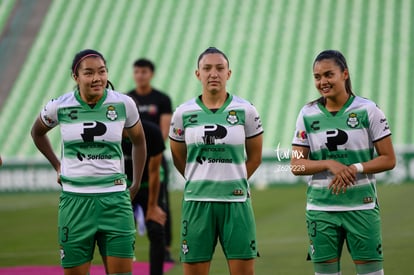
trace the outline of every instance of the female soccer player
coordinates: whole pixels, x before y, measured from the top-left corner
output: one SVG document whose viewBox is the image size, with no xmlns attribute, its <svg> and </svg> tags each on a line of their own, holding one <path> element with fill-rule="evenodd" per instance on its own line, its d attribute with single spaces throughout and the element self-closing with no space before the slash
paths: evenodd
<svg viewBox="0 0 414 275">
<path fill-rule="evenodd" d="M 383 112 L 372 101 L 354 95 L 351 88 L 351 82 L 346 60 L 339 51 L 327 50 L 320 53 L 316 58 L 313 65 L 314 84 L 322 97 L 304 106 L 298 116 L 295 135 L 293 141 L 292 166 L 304 168 L 293 171 L 294 175 L 312 175 L 308 183 L 306 221 L 310 240 L 309 255 L 314 264 L 315 274 L 340 274 L 340 260 L 342 248 L 345 241 L 356 266 L 357 274 L 384 275 L 382 263 L 383 259 L 380 216 L 376 192 L 376 184 L 374 174 L 391 169 L 396 165 L 390 130 Z M 378 155 L 374 157 L 374 148 Z"/>
<path fill-rule="evenodd" d="M 62 193 L 60 198 L 58 224 L 61 261 L 65 275 L 84 275 L 88 273 L 96 242 L 98 246 L 104 262 L 107 274 L 132 274 L 132 261 L 134 254 L 135 228 L 131 202 L 138 190 L 146 158 L 145 137 L 134 101 L 129 97 L 109 89 L 106 62 L 104 58 L 99 52 L 92 50 L 84 50 L 75 55 L 72 65 L 72 75 L 77 84 L 77 89 L 50 101 L 42 111 L 32 128 L 31 134 L 37 147 L 46 157 L 58 173 L 58 181 L 62 186 Z M 133 145 L 132 156 L 134 164 L 134 173 L 132 185 L 127 192 L 126 177 L 123 170 L 123 158 L 121 146 L 122 134 L 125 129 Z M 62 140 L 62 156 L 60 162 L 52 150 L 47 134 L 50 129 L 60 124 Z"/>
<path fill-rule="evenodd" d="M 170 143 L 174 164 L 178 170 L 186 179 L 182 208 L 181 249 L 181 260 L 184 264 L 184 275 L 203 275 L 208 274 L 211 260 L 218 238 L 228 261 L 230 274 L 245 275 L 254 274 L 254 259 L 257 255 L 256 244 L 255 222 L 252 210 L 248 180 L 260 164 L 262 152 L 262 135 L 263 131 L 259 115 L 256 110 L 249 102 L 226 92 L 226 83 L 231 75 L 228 59 L 224 53 L 215 48 L 208 48 L 198 57 L 198 68 L 195 73 L 202 85 L 202 94 L 178 107 L 173 115 L 170 131 Z"/>
</svg>

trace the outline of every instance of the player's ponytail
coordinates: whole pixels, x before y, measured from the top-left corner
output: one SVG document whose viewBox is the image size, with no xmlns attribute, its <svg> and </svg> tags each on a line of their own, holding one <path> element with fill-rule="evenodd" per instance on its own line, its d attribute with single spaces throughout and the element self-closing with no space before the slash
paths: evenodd
<svg viewBox="0 0 414 275">
<path fill-rule="evenodd" d="M 352 86 L 348 67 L 347 62 L 343 54 L 340 52 L 336 50 L 325 50 L 318 54 L 313 63 L 313 66 L 315 66 L 315 63 L 326 59 L 333 60 L 340 68 L 343 73 L 346 70 L 348 70 L 348 77 L 345 81 L 345 86 L 346 92 L 350 95 L 354 96 L 355 95 L 352 90 Z M 325 105 L 326 101 L 325 97 L 321 97 L 319 98 L 309 103 L 309 104 L 320 103 L 324 105 Z"/>
<path fill-rule="evenodd" d="M 90 49 L 86 49 L 77 53 L 74 58 L 72 62 L 71 71 L 72 76 L 78 76 L 78 71 L 80 63 L 86 58 L 89 57 L 96 57 L 101 58 L 104 63 L 106 67 L 106 61 L 102 54 L 95 50 Z M 108 80 L 107 81 L 106 88 L 112 87 L 110 88 L 114 91 L 114 87 L 112 83 Z M 77 88 L 79 89 L 78 85 Z"/>
</svg>

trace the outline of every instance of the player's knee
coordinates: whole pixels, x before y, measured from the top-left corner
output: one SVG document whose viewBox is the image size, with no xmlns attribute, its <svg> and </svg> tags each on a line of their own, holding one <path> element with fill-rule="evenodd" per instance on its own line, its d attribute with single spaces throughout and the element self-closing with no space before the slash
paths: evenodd
<svg viewBox="0 0 414 275">
<path fill-rule="evenodd" d="M 372 261 L 363 263 L 355 261 L 356 263 L 356 270 L 358 275 L 384 275 L 383 265 L 382 261 Z"/>
</svg>

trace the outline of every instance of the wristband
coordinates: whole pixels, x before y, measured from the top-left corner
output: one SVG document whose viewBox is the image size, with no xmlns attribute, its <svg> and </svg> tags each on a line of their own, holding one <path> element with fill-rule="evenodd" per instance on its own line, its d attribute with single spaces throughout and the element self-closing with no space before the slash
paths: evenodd
<svg viewBox="0 0 414 275">
<path fill-rule="evenodd" d="M 354 163 L 356 164 L 352 164 L 356 167 L 358 173 L 363 173 L 364 168 L 362 164 L 360 163 Z"/>
</svg>

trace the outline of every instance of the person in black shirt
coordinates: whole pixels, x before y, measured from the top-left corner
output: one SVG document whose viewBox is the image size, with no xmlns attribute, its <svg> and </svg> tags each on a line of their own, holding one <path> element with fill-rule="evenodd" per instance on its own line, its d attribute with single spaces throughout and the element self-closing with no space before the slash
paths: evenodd
<svg viewBox="0 0 414 275">
<path fill-rule="evenodd" d="M 169 96 L 158 90 L 152 87 L 151 83 L 155 70 L 155 65 L 148 59 L 141 58 L 135 61 L 133 65 L 133 74 L 136 87 L 127 93 L 136 101 L 142 119 L 148 120 L 156 124 L 160 127 L 164 141 L 168 139 L 169 130 L 172 114 L 172 105 Z M 162 165 L 162 169 L 164 173 L 164 181 L 161 182 L 161 188 L 160 193 L 165 201 L 165 209 L 167 216 L 167 220 L 165 226 L 165 236 L 166 240 L 165 259 L 168 262 L 174 262 L 170 254 L 170 250 L 172 238 L 171 217 L 169 204 L 168 183 L 168 164 L 163 156 Z"/>
<path fill-rule="evenodd" d="M 147 234 L 150 241 L 150 275 L 157 275 L 163 274 L 163 265 L 165 253 L 165 232 L 164 227 L 166 220 L 166 215 L 164 210 L 163 199 L 159 196 L 160 188 L 160 183 L 163 179 L 160 176 L 160 169 L 162 161 L 162 154 L 165 149 L 164 141 L 159 127 L 155 124 L 146 120 L 141 120 L 147 142 L 147 157 L 139 191 L 132 202 L 134 211 L 136 213 L 138 204 L 142 208 L 145 218 L 145 223 L 147 230 Z M 132 150 L 132 145 L 127 138 L 122 141 L 122 149 L 124 153 L 125 163 L 125 170 L 128 180 L 132 180 L 132 160 L 131 156 Z"/>
<path fill-rule="evenodd" d="M 140 114 L 142 119 L 148 120 L 156 124 L 160 127 L 164 140 L 168 139 L 168 135 L 172 114 L 172 107 L 171 100 L 168 95 L 156 89 L 151 86 L 151 81 L 154 75 L 155 67 L 153 63 L 146 59 L 139 59 L 134 62 L 134 80 L 136 84 L 135 88 L 128 92 L 128 95 L 132 97 L 138 104 Z"/>
</svg>

